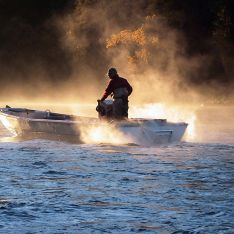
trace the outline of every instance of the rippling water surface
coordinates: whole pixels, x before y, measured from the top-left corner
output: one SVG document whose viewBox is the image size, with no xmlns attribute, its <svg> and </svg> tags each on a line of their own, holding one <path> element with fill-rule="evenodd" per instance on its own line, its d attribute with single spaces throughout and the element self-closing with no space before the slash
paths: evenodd
<svg viewBox="0 0 234 234">
<path fill-rule="evenodd" d="M 207 142 L 203 143 L 189 142 L 146 148 L 138 146 L 128 146 L 72 144 L 45 140 L 33 140 L 17 142 L 4 139 L 0 144 L 0 233 L 157 233 L 234 233 L 234 179 L 234 141 L 232 142 L 233 135 L 228 135 L 229 142 Z M 4 129 L 0 128 L 1 137 L 5 137 L 7 133 Z"/>
</svg>

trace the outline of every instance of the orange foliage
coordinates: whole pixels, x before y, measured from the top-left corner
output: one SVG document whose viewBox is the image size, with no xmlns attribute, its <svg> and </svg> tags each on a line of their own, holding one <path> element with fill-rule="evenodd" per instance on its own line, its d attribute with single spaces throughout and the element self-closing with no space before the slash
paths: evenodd
<svg viewBox="0 0 234 234">
<path fill-rule="evenodd" d="M 154 35 L 152 36 L 148 30 L 149 27 L 152 22 L 155 18 L 155 16 L 147 16 L 145 20 L 146 20 L 146 22 L 138 28 L 135 30 L 123 30 L 118 33 L 110 35 L 112 36 L 106 40 L 106 48 L 111 48 L 116 47 L 120 45 L 122 45 L 126 47 L 131 55 L 127 58 L 129 63 L 133 64 L 138 62 L 142 61 L 147 64 L 150 56 L 150 46 L 156 46 L 158 43 L 158 37 Z"/>
</svg>

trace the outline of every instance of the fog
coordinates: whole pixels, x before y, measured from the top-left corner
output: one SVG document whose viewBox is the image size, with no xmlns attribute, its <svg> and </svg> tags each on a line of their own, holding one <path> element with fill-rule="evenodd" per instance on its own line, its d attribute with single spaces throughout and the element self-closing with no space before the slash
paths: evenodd
<svg viewBox="0 0 234 234">
<path fill-rule="evenodd" d="M 8 21 L 4 27 L 8 41 L 4 44 L 1 56 L 1 100 L 11 101 L 20 100 L 25 101 L 65 103 L 69 102 L 93 104 L 103 93 L 108 81 L 106 74 L 109 67 L 117 67 L 120 76 L 127 78 L 135 90 L 130 99 L 132 104 L 143 104 L 159 102 L 174 104 L 182 103 L 200 105 L 204 103 L 228 103 L 233 102 L 232 92 L 233 88 L 231 84 L 225 84 L 219 81 L 220 74 L 216 72 L 210 80 L 211 67 L 215 59 L 208 53 L 191 56 L 186 53 L 189 45 L 182 31 L 177 30 L 169 25 L 166 17 L 159 14 L 153 14 L 149 6 L 143 1 L 119 1 L 114 2 L 104 1 L 95 1 L 89 4 L 83 4 L 79 1 L 72 1 L 75 3 L 62 13 L 50 15 L 40 19 L 15 17 Z"/>
<path fill-rule="evenodd" d="M 47 59 L 43 61 L 43 56 L 30 60 L 31 52 L 15 58 L 18 61 L 11 64 L 16 66 L 10 69 L 12 73 L 6 72 L 1 75 L 2 82 L 1 87 L 1 99 L 2 105 L 7 105 L 44 109 L 66 113 L 93 116 L 97 115 L 95 111 L 96 100 L 101 97 L 108 82 L 107 71 L 109 67 L 116 67 L 120 76 L 128 79 L 133 88 L 133 92 L 129 99 L 130 103 L 129 117 L 166 118 L 171 121 L 184 121 L 189 123 L 188 132 L 190 139 L 195 136 L 194 130 L 201 120 L 198 116 L 198 112 L 217 104 L 224 105 L 233 103 L 233 86 L 220 83 L 214 75 L 213 80 L 208 79 L 210 66 L 213 62 L 213 58 L 208 54 L 189 56 L 186 52 L 188 44 L 183 33 L 169 26 L 165 17 L 161 15 L 150 14 L 143 1 L 99 1 L 91 4 L 81 5 L 78 0 L 72 8 L 62 14 L 53 15 L 46 20 L 47 27 L 55 32 L 49 39 L 50 43 L 44 48 L 40 43 L 40 50 L 48 55 Z M 229 109 L 225 108 L 225 115 L 230 116 Z M 52 50 L 53 38 L 56 45 Z M 36 42 L 33 47 L 38 51 Z M 41 53 L 35 51 L 35 56 Z M 15 81 L 14 76 L 20 77 Z"/>
</svg>

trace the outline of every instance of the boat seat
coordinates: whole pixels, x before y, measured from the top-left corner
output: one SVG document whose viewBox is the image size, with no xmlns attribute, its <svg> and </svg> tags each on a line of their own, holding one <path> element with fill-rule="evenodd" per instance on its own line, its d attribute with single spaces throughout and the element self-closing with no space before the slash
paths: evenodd
<svg viewBox="0 0 234 234">
<path fill-rule="evenodd" d="M 60 114 L 49 112 L 47 112 L 47 117 L 46 115 L 45 119 L 58 120 L 70 120 L 71 118 L 71 116 L 67 115 Z"/>
</svg>

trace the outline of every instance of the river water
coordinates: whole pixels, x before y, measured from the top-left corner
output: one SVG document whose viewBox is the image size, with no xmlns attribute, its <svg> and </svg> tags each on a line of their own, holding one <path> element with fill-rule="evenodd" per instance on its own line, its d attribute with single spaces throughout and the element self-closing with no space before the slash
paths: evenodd
<svg viewBox="0 0 234 234">
<path fill-rule="evenodd" d="M 74 144 L 39 139 L 20 141 L 14 141 L 13 137 L 5 138 L 10 135 L 1 125 L 0 130 L 0 233 L 164 233 L 234 233 L 234 133 L 233 118 L 223 119 L 222 112 L 216 112 L 212 122 L 210 117 L 205 119 L 200 112 L 201 123 L 197 127 L 198 138 L 191 140 L 185 139 L 180 143 L 150 147 L 131 145 L 89 144 Z"/>
</svg>

